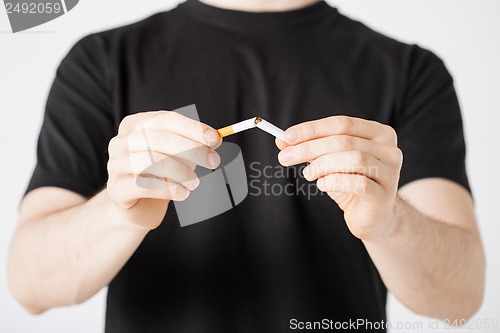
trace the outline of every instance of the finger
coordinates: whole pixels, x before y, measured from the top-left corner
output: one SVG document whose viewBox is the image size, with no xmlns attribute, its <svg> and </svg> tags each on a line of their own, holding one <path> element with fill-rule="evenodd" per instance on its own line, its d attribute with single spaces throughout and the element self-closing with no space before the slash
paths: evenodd
<svg viewBox="0 0 500 333">
<path fill-rule="evenodd" d="M 113 182 L 108 188 L 110 194 L 114 199 L 114 201 L 120 204 L 125 208 L 131 208 L 139 199 L 153 199 L 168 200 L 183 201 L 189 196 L 190 191 L 180 184 L 158 179 L 145 177 L 130 177 Z"/>
<path fill-rule="evenodd" d="M 207 168 L 214 169 L 220 164 L 220 156 L 210 148 L 197 142 L 178 134 L 169 131 L 155 130 L 148 130 L 146 131 L 136 131 L 129 135 L 128 142 L 129 152 L 134 153 L 142 151 L 150 151 L 172 156 L 188 161 Z"/>
<path fill-rule="evenodd" d="M 389 158 L 392 151 L 392 147 L 390 148 L 374 141 L 347 135 L 335 135 L 299 143 L 292 146 L 287 146 L 279 153 L 278 158 L 281 163 L 287 166 L 294 165 L 311 161 L 321 156 L 332 153 L 357 150 L 364 153 L 369 154 L 378 159 L 383 161 Z"/>
<path fill-rule="evenodd" d="M 114 136 L 110 141 L 108 147 L 108 151 L 110 160 L 120 158 L 124 156 L 128 156 L 129 152 L 128 136 Z M 191 161 L 183 160 L 182 162 L 186 164 L 192 168 L 190 169 L 195 169 L 197 164 Z M 143 143 L 146 148 L 143 150 L 147 150 L 148 144 L 145 139 Z M 155 151 L 150 150 L 154 155 Z"/>
<path fill-rule="evenodd" d="M 288 147 L 288 144 L 284 141 L 283 141 L 278 138 L 276 138 L 275 141 L 276 146 L 281 150 L 282 150 L 287 147 Z"/>
<path fill-rule="evenodd" d="M 135 131 L 156 129 L 159 130 L 171 131 L 196 141 L 201 144 L 216 148 L 223 142 L 215 129 L 205 124 L 182 115 L 176 112 L 170 111 L 151 111 L 149 112 L 143 112 L 127 116 L 121 121 L 119 129 L 119 135 L 127 135 Z"/>
<path fill-rule="evenodd" d="M 163 113 L 168 111 L 149 111 L 147 112 L 141 112 L 126 116 L 121 120 L 118 131 L 119 135 L 125 136 L 135 130 L 143 123 L 148 120 L 158 116 Z"/>
<path fill-rule="evenodd" d="M 152 198 L 157 199 L 166 198 L 170 200 L 183 201 L 188 197 L 190 193 L 189 189 L 188 189 L 181 184 L 171 181 L 167 179 L 161 179 L 145 175 L 140 175 L 135 178 L 135 185 L 142 188 L 147 191 L 141 192 L 146 194 L 142 198 Z"/>
<path fill-rule="evenodd" d="M 198 187 L 200 182 L 196 174 L 193 169 L 182 161 L 169 156 L 157 153 L 142 152 L 134 153 L 129 156 L 125 156 L 115 159 L 109 161 L 108 168 L 111 179 L 116 179 L 134 176 L 152 177 L 160 179 L 165 179 L 171 182 L 179 183 L 188 189 L 193 190 Z"/>
<path fill-rule="evenodd" d="M 389 126 L 377 122 L 354 117 L 342 116 L 332 116 L 327 118 L 310 121 L 295 125 L 289 128 L 285 132 L 285 139 L 287 143 L 295 145 L 302 142 L 333 135 L 348 135 L 390 144 L 397 145 L 397 137 L 395 131 Z"/>
<path fill-rule="evenodd" d="M 159 114 L 153 118 L 146 121 L 141 125 L 147 130 L 151 130 L 170 131 L 187 138 L 196 141 L 201 144 L 214 148 L 219 147 L 223 140 L 215 129 L 203 123 L 192 119 L 175 112 L 170 112 L 166 111 Z"/>
<path fill-rule="evenodd" d="M 131 170 L 133 175 L 138 176 L 140 175 L 145 176 L 153 176 L 160 179 L 164 179 L 181 184 L 190 190 L 194 190 L 199 184 L 199 180 L 193 169 L 182 161 L 172 157 L 156 153 L 154 155 L 144 152 L 130 154 L 129 159 L 131 163 Z"/>
<path fill-rule="evenodd" d="M 336 195 L 343 194 L 348 194 L 355 195 L 359 197 L 369 194 L 376 194 L 381 192 L 380 185 L 364 175 L 352 174 L 332 174 L 322 177 L 317 180 L 317 186 L 321 191 Z"/>
<path fill-rule="evenodd" d="M 387 167 L 378 160 L 367 154 L 362 153 L 358 151 L 349 151 L 330 154 L 322 156 L 311 162 L 303 171 L 304 176 L 308 181 L 312 181 L 327 175 L 335 173 L 356 174 L 365 176 L 380 184 L 385 183 L 387 171 Z"/>
</svg>

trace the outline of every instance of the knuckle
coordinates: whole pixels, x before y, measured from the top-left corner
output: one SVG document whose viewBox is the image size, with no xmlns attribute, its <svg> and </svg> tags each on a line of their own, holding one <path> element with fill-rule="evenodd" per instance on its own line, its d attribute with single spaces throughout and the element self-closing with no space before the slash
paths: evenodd
<svg viewBox="0 0 500 333">
<path fill-rule="evenodd" d="M 118 136 L 116 136 L 111 139 L 110 140 L 108 144 L 108 153 L 110 157 L 118 156 L 123 154 L 128 153 L 128 149 L 126 145 L 124 145 L 124 141 L 122 137 Z"/>
<path fill-rule="evenodd" d="M 106 169 L 108 174 L 108 181 L 113 181 L 119 179 L 122 175 L 127 174 L 127 170 L 124 170 L 125 166 L 124 165 L 123 158 L 110 158 L 107 163 L 106 165 Z"/>
<path fill-rule="evenodd" d="M 353 127 L 353 119 L 347 116 L 337 116 L 337 119 L 336 117 L 337 124 L 341 132 L 346 132 L 351 128 Z"/>
<path fill-rule="evenodd" d="M 182 129 L 188 133 L 192 134 L 201 132 L 202 131 L 202 127 L 200 122 L 190 121 L 187 122 L 182 120 L 186 118 L 186 117 L 179 113 L 174 111 L 164 111 L 164 118 L 167 123 L 176 123 L 181 122 L 186 125 L 184 126 L 186 127 Z"/>
<path fill-rule="evenodd" d="M 118 141 L 117 137 L 114 137 L 109 141 L 108 146 L 108 152 L 110 155 L 114 153 L 117 148 Z"/>
<path fill-rule="evenodd" d="M 161 115 L 165 120 L 170 121 L 175 121 L 179 119 L 180 114 L 174 111 L 163 111 Z"/>
<path fill-rule="evenodd" d="M 112 160 L 108 160 L 106 167 L 107 167 L 108 179 L 109 180 L 113 179 L 114 177 L 114 166 Z"/>
<path fill-rule="evenodd" d="M 128 116 L 124 117 L 120 123 L 118 132 L 121 133 L 129 131 L 133 126 L 136 115 L 126 115 Z"/>
<path fill-rule="evenodd" d="M 401 149 L 397 147 L 395 147 L 394 150 L 394 154 L 398 162 L 401 164 L 403 160 L 403 153 Z"/>
<path fill-rule="evenodd" d="M 394 128 L 388 125 L 385 125 L 385 131 L 387 136 L 394 141 L 397 142 L 397 133 Z"/>
<path fill-rule="evenodd" d="M 388 160 L 395 162 L 393 163 L 401 167 L 403 160 L 403 153 L 401 149 L 397 147 L 391 147 L 390 150 L 389 155 L 390 153 L 390 159 Z"/>
<path fill-rule="evenodd" d="M 355 150 L 351 152 L 351 153 L 353 164 L 356 166 L 364 166 L 366 162 L 366 156 L 360 151 Z"/>
<path fill-rule="evenodd" d="M 136 115 L 129 115 L 125 116 L 122 120 L 120 125 L 125 126 L 130 125 L 130 123 L 132 123 L 135 116 Z"/>
<path fill-rule="evenodd" d="M 187 128 L 185 129 L 188 133 L 195 134 L 196 134 L 196 137 L 202 137 L 203 130 L 202 127 L 201 123 L 197 122 L 189 122 L 191 123 L 187 124 Z"/>
<path fill-rule="evenodd" d="M 309 160 L 312 159 L 313 155 L 313 150 L 309 142 L 305 142 L 303 145 L 303 152 L 305 159 Z"/>
<path fill-rule="evenodd" d="M 160 115 L 163 119 L 163 121 L 167 124 L 175 124 L 182 121 L 182 119 L 184 116 L 174 111 L 163 111 L 161 115 Z M 191 131 L 191 129 L 186 129 L 186 131 Z"/>
<path fill-rule="evenodd" d="M 319 133 L 318 124 L 316 121 L 315 122 L 311 122 L 309 127 L 310 133 L 310 137 L 313 138 L 317 137 Z"/>
<path fill-rule="evenodd" d="M 352 150 L 354 147 L 354 141 L 352 137 L 348 136 L 342 136 L 338 137 L 339 144 L 338 142 L 340 149 L 348 151 L 348 150 Z"/>
<path fill-rule="evenodd" d="M 121 159 L 110 158 L 108 161 L 108 163 L 106 165 L 107 170 L 110 177 L 112 176 L 116 176 L 116 172 L 117 173 L 120 171 Z"/>
</svg>

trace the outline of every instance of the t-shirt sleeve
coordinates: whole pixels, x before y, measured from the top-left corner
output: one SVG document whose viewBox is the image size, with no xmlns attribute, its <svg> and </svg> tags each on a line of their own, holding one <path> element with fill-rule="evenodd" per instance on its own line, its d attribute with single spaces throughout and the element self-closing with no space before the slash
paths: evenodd
<svg viewBox="0 0 500 333">
<path fill-rule="evenodd" d="M 83 38 L 76 44 L 60 64 L 47 101 L 43 123 L 39 137 L 37 149 L 37 162 L 26 192 L 42 187 L 48 186 L 64 188 L 77 193 L 86 197 L 91 197 L 103 188 L 107 180 L 107 170 L 106 166 L 108 157 L 107 148 L 110 139 L 114 136 L 115 130 L 111 106 L 110 77 L 107 73 L 105 50 L 102 42 L 93 35 Z"/>
<path fill-rule="evenodd" d="M 444 178 L 455 182 L 470 190 L 466 172 L 464 134 L 460 109 L 452 78 L 442 61 L 432 53 L 415 46 L 410 57 L 406 87 L 402 107 L 396 117 L 395 128 L 398 134 L 398 144 L 403 153 L 403 163 L 399 185 L 400 187 L 412 181 L 424 178 Z"/>
</svg>

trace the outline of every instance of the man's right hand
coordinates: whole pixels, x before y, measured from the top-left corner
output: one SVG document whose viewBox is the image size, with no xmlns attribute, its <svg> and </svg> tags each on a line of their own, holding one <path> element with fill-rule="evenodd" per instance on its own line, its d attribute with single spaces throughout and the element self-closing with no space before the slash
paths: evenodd
<svg viewBox="0 0 500 333">
<path fill-rule="evenodd" d="M 191 191 L 198 186 L 199 180 L 194 172 L 196 165 L 208 168 L 216 168 L 220 162 L 220 156 L 213 150 L 220 145 L 222 140 L 213 128 L 174 112 L 160 111 L 141 113 L 127 117 L 121 122 L 117 136 L 109 142 L 108 181 L 107 188 L 89 199 L 67 189 L 47 186 L 35 189 L 26 195 L 22 202 L 17 230 L 12 242 L 8 268 L 9 285 L 13 295 L 30 313 L 40 313 L 52 307 L 80 303 L 93 295 L 112 280 L 134 253 L 150 230 L 159 226 L 163 219 L 170 200 L 185 200 Z"/>
<path fill-rule="evenodd" d="M 200 182 L 194 171 L 195 167 L 199 165 L 206 168 L 216 169 L 220 162 L 220 156 L 213 150 L 221 144 L 222 140 L 215 129 L 207 125 L 171 111 L 156 111 L 135 114 L 124 118 L 119 127 L 118 135 L 111 139 L 109 147 L 108 175 L 107 192 L 114 205 L 128 222 L 148 229 L 153 229 L 159 226 L 162 221 L 171 200 L 180 201 L 185 200 Z"/>
</svg>

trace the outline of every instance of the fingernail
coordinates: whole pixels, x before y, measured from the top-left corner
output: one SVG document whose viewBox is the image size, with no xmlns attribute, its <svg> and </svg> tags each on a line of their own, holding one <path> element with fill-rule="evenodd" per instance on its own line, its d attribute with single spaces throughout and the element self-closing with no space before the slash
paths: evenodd
<svg viewBox="0 0 500 333">
<path fill-rule="evenodd" d="M 179 201 L 183 201 L 187 199 L 189 196 L 191 192 L 189 190 L 183 189 L 181 194 L 180 195 Z"/>
<path fill-rule="evenodd" d="M 177 199 L 174 200 L 179 201 L 184 201 L 189 196 L 190 192 L 181 185 L 179 184 L 174 184 L 172 191 L 173 191 L 173 197 Z"/>
<path fill-rule="evenodd" d="M 204 138 L 207 144 L 211 146 L 212 146 L 216 145 L 220 138 L 218 134 L 213 130 L 206 130 L 204 133 Z"/>
<path fill-rule="evenodd" d="M 220 157 L 217 153 L 213 152 L 210 152 L 208 155 L 208 161 L 209 165 L 213 168 L 211 169 L 216 169 L 220 162 Z"/>
<path fill-rule="evenodd" d="M 297 130 L 293 129 L 290 129 L 286 131 L 284 137 L 287 142 L 291 142 L 295 141 L 298 137 L 298 133 Z"/>
<path fill-rule="evenodd" d="M 306 178 L 307 180 L 309 173 L 310 170 L 309 167 L 305 167 L 303 170 L 303 174 L 304 178 Z"/>
<path fill-rule="evenodd" d="M 191 191 L 195 190 L 200 184 L 200 182 L 199 178 L 196 178 L 191 180 L 187 183 L 184 184 L 186 184 L 185 186 Z"/>
<path fill-rule="evenodd" d="M 283 164 L 288 162 L 290 161 L 292 156 L 292 152 L 288 149 L 281 151 L 278 156 L 279 161 Z"/>
</svg>

